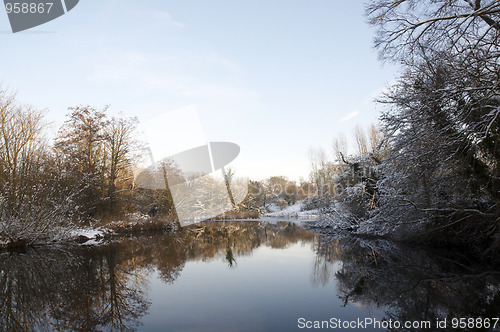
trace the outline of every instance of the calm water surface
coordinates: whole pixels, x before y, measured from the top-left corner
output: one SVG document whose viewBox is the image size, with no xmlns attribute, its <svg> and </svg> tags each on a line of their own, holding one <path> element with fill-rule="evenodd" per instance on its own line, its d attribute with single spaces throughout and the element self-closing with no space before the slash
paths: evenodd
<svg viewBox="0 0 500 332">
<path fill-rule="evenodd" d="M 459 317 L 498 317 L 500 312 L 500 275 L 459 254 L 401 247 L 386 241 L 371 241 L 345 237 L 337 239 L 313 234 L 293 223 L 221 222 L 197 226 L 172 234 L 134 237 L 95 247 L 78 247 L 42 248 L 0 253 L 0 329 L 7 331 L 25 330 L 32 331 L 73 330 L 108 331 L 112 330 L 169 331 L 298 331 L 298 319 L 326 321 L 335 318 L 347 321 L 368 318 L 379 320 L 430 321 L 434 326 L 436 319 Z M 368 326 L 363 331 L 384 330 Z"/>
</svg>

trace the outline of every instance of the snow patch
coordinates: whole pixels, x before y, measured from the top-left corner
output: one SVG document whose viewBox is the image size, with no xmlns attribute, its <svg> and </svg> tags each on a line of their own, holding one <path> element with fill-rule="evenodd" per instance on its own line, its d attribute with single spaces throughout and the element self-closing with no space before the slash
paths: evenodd
<svg viewBox="0 0 500 332">
<path fill-rule="evenodd" d="M 271 205 L 267 208 L 272 212 L 265 214 L 265 217 L 277 217 L 296 218 L 313 219 L 319 217 L 319 210 L 317 209 L 302 211 L 304 204 L 303 200 L 295 203 L 295 204 L 288 206 L 281 210 L 276 205 Z"/>
<path fill-rule="evenodd" d="M 110 233 L 110 230 L 99 227 L 97 228 L 78 228 L 71 230 L 69 235 L 69 239 L 78 242 L 82 245 L 89 246 L 102 244 L 105 238 L 105 235 Z"/>
<path fill-rule="evenodd" d="M 98 228 L 93 229 L 87 228 L 78 228 L 71 231 L 70 235 L 72 238 L 76 238 L 82 236 L 86 237 L 90 239 L 100 237 L 104 237 L 105 232 L 104 229 Z"/>
<path fill-rule="evenodd" d="M 89 246 L 98 245 L 102 244 L 103 238 L 102 238 L 98 240 L 96 239 L 92 239 L 85 242 L 80 245 L 84 246 Z"/>
</svg>

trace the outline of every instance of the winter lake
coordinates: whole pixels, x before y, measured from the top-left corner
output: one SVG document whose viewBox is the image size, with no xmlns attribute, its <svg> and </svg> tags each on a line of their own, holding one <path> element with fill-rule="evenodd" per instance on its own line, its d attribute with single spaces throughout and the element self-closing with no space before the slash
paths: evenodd
<svg viewBox="0 0 500 332">
<path fill-rule="evenodd" d="M 437 321 L 452 330 L 452 323 L 460 324 L 460 318 L 489 319 L 492 327 L 500 312 L 500 274 L 479 265 L 464 255 L 444 251 L 409 248 L 381 240 L 365 240 L 357 238 L 317 235 L 292 222 L 215 222 L 182 229 L 176 233 L 121 238 L 99 246 L 52 247 L 0 252 L 0 272 L 1 294 L 0 329 L 8 331 L 20 330 L 37 331 L 67 330 L 116 331 L 128 330 L 151 331 L 283 331 L 304 330 L 319 324 L 325 329 L 372 330 L 398 330 L 396 325 L 408 323 L 415 326 L 406 330 L 422 330 L 427 321 L 435 331 Z"/>
</svg>

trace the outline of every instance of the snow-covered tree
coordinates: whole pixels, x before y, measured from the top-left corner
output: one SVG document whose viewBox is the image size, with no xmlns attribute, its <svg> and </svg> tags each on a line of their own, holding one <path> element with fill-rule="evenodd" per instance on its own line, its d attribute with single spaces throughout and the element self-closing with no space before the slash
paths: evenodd
<svg viewBox="0 0 500 332">
<path fill-rule="evenodd" d="M 384 59 L 403 64 L 404 72 L 397 83 L 379 100 L 387 106 L 381 120 L 391 149 L 382 167 L 384 177 L 378 184 L 381 194 L 380 207 L 368 222 L 363 225 L 361 231 L 388 233 L 399 237 L 462 245 L 482 250 L 499 248 L 498 231 L 500 188 L 500 148 L 498 141 L 500 126 L 500 43 L 500 1 L 448 1 L 378 0 L 367 6 L 369 20 L 377 29 L 376 45 Z"/>
<path fill-rule="evenodd" d="M 10 246 L 21 245 L 34 242 L 42 237 L 55 238 L 65 225 L 67 208 L 71 205 L 75 188 L 65 183 L 65 175 L 58 170 L 56 156 L 50 151 L 45 136 L 44 112 L 18 102 L 13 95 L 4 90 L 0 90 L 0 246 Z"/>
</svg>

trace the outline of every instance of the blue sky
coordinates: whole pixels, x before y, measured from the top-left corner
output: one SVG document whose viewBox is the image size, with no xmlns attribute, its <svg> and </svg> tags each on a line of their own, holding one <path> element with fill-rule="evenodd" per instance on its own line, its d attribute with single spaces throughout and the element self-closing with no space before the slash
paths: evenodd
<svg viewBox="0 0 500 332">
<path fill-rule="evenodd" d="M 165 112 L 182 109 L 197 110 L 206 140 L 211 141 L 230 141 L 241 145 L 241 153 L 233 165 L 238 175 L 259 179 L 274 175 L 286 175 L 293 179 L 308 176 L 308 148 L 321 146 L 330 152 L 332 138 L 342 132 L 350 137 L 356 123 L 364 126 L 377 121 L 379 113 L 373 100 L 397 75 L 397 68 L 379 63 L 372 45 L 374 31 L 365 23 L 362 1 L 315 0 L 259 1 L 223 1 L 81 0 L 78 6 L 62 17 L 26 32 L 11 34 L 6 12 L 0 9 L 0 37 L 2 41 L 2 61 L 0 65 L 0 81 L 3 87 L 16 91 L 19 100 L 48 110 L 47 116 L 55 128 L 63 122 L 69 106 L 88 104 L 100 108 L 109 103 L 111 112 L 139 117 L 146 139 L 174 149 L 180 142 L 163 140 L 158 124 Z M 185 136 L 199 137 L 199 133 L 190 133 L 186 130 Z"/>
</svg>

